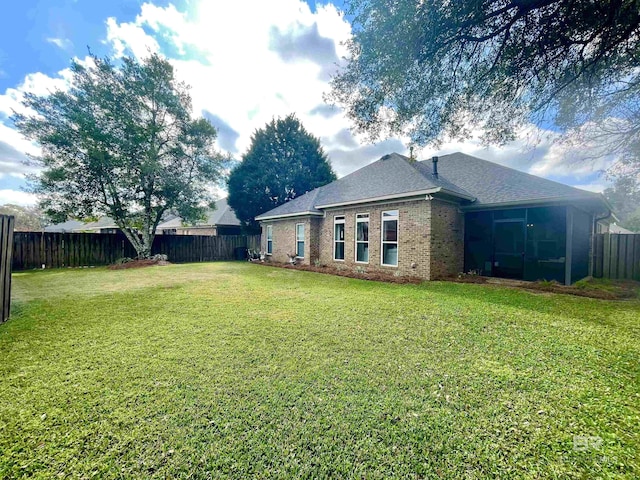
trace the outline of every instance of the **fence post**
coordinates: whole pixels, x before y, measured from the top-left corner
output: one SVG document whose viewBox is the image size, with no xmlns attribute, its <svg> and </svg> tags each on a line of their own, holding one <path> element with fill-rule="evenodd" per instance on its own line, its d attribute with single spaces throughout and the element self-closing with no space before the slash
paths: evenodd
<svg viewBox="0 0 640 480">
<path fill-rule="evenodd" d="M 10 314 L 11 292 L 11 277 L 13 254 L 13 232 L 15 220 L 13 216 L 0 215 L 0 298 L 1 302 L 0 323 L 4 322 L 8 319 Z"/>
</svg>

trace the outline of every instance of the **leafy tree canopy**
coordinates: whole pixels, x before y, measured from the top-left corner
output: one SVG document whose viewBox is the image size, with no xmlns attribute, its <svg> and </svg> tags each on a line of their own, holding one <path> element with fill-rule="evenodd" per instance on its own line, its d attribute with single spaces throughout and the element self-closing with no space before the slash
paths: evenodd
<svg viewBox="0 0 640 480">
<path fill-rule="evenodd" d="M 438 0 L 350 0 L 347 13 L 353 16 L 354 35 L 349 43 L 350 57 L 344 70 L 332 80 L 332 90 L 326 99 L 344 105 L 357 130 L 377 138 L 382 135 L 408 133 L 416 144 L 423 145 L 451 138 L 463 139 L 470 136 L 472 128 L 483 130 L 485 142 L 501 144 L 513 139 L 518 128 L 526 122 L 553 122 L 565 131 L 588 137 L 603 147 L 598 154 L 617 154 L 625 161 L 638 162 L 640 149 L 640 7 L 637 0 L 472 0 L 460 1 Z"/>
<path fill-rule="evenodd" d="M 46 224 L 46 220 L 41 210 L 34 206 L 23 206 L 11 204 L 0 205 L 0 214 L 15 216 L 15 220 L 14 231 L 42 231 Z"/>
<path fill-rule="evenodd" d="M 124 58 L 121 67 L 116 67 L 111 60 L 94 57 L 88 64 L 72 63 L 72 77 L 68 91 L 56 91 L 46 96 L 26 95 L 23 103 L 32 114 L 14 114 L 15 125 L 28 138 L 42 146 L 42 155 L 35 159 L 43 169 L 41 174 L 32 178 L 33 191 L 42 197 L 41 205 L 47 215 L 59 222 L 70 216 L 81 218 L 111 217 L 132 243 L 140 257 L 149 257 L 156 228 L 165 212 L 174 211 L 187 221 L 199 218 L 210 198 L 206 185 L 219 180 L 223 158 L 214 148 L 217 131 L 207 120 L 191 118 L 191 99 L 186 85 L 176 80 L 173 68 L 169 62 L 156 54 L 139 63 L 131 58 Z"/>
<path fill-rule="evenodd" d="M 228 202 L 244 225 L 256 227 L 255 217 L 313 189 L 334 181 L 336 177 L 320 144 L 319 140 L 308 132 L 294 114 L 282 119 L 273 120 L 263 128 L 255 131 L 252 136 L 250 148 L 243 156 L 242 161 L 230 174 L 228 184 L 229 195 Z"/>
<path fill-rule="evenodd" d="M 618 177 L 613 186 L 604 190 L 604 195 L 614 208 L 616 214 L 620 220 L 620 226 L 636 232 L 640 232 L 640 186 L 633 178 L 625 177 Z"/>
</svg>

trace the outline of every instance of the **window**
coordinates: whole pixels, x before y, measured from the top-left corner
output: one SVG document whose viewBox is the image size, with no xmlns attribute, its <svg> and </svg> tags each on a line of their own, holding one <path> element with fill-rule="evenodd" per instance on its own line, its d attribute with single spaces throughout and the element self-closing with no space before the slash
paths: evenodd
<svg viewBox="0 0 640 480">
<path fill-rule="evenodd" d="M 382 265 L 387 266 L 398 266 L 398 222 L 399 214 L 398 210 L 382 211 L 382 248 L 381 255 Z"/>
<path fill-rule="evenodd" d="M 345 216 L 334 216 L 334 260 L 344 260 L 344 250 L 345 224 Z"/>
<path fill-rule="evenodd" d="M 304 242 L 305 238 L 304 229 L 304 224 L 299 222 L 296 226 L 296 256 L 299 258 L 304 258 Z"/>
<path fill-rule="evenodd" d="M 273 247 L 272 230 L 272 225 L 267 225 L 266 228 L 267 253 L 268 255 L 272 254 Z"/>
<path fill-rule="evenodd" d="M 356 214 L 356 233 L 355 237 L 356 247 L 356 262 L 363 263 L 369 263 L 369 213 L 365 214 Z"/>
</svg>

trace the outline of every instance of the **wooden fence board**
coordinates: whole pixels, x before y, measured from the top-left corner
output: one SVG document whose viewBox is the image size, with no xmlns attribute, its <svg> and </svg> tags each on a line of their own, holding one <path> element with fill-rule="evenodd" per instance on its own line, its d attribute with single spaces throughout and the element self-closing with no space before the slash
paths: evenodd
<svg viewBox="0 0 640 480">
<path fill-rule="evenodd" d="M 4 322 L 8 319 L 10 314 L 11 294 L 11 276 L 12 268 L 14 223 L 15 221 L 14 216 L 0 215 L 0 323 Z"/>
<path fill-rule="evenodd" d="M 622 279 L 626 278 L 626 235 L 622 235 L 618 234 L 617 244 L 618 246 L 617 264 L 616 267 L 617 277 Z"/>
<path fill-rule="evenodd" d="M 18 232 L 14 235 L 12 261 L 14 270 L 23 270 L 45 268 L 92 266 L 113 264 L 120 258 L 126 257 L 133 258 L 136 254 L 130 243 L 123 234 L 69 233 Z M 235 259 L 235 249 L 240 247 L 256 249 L 260 244 L 260 236 L 203 236 L 159 235 L 155 237 L 152 249 L 153 254 L 166 254 L 171 262 L 175 263 L 231 260 Z"/>
<path fill-rule="evenodd" d="M 611 237 L 609 233 L 603 234 L 603 278 L 610 278 L 610 239 Z"/>
<path fill-rule="evenodd" d="M 640 280 L 640 234 L 612 234 L 606 233 L 595 235 L 594 276 L 598 278 L 623 279 L 629 279 Z"/>
<path fill-rule="evenodd" d="M 602 259 L 604 243 L 604 239 L 601 235 L 596 235 L 594 240 L 594 246 L 595 244 L 594 251 L 594 276 L 598 278 L 602 277 L 603 267 L 602 263 Z"/>
<path fill-rule="evenodd" d="M 640 235 L 634 235 L 634 268 L 633 279 L 640 281 Z"/>
<path fill-rule="evenodd" d="M 605 253 L 605 257 L 604 261 L 606 265 L 604 274 L 606 278 L 615 278 L 615 258 L 613 255 L 613 251 L 614 249 L 613 244 L 615 240 L 615 237 L 608 233 L 605 238 L 605 242 L 608 248 Z"/>
</svg>

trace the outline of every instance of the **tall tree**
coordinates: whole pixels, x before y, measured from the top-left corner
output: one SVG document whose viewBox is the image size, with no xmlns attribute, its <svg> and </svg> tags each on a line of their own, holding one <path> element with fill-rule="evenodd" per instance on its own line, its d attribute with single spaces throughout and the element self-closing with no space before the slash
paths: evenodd
<svg viewBox="0 0 640 480">
<path fill-rule="evenodd" d="M 326 98 L 345 107 L 357 130 L 369 133 L 372 138 L 392 134 L 409 134 L 415 143 L 423 145 L 451 138 L 467 139 L 475 129 L 483 130 L 485 142 L 501 144 L 513 139 L 519 127 L 532 120 L 542 125 L 552 121 L 565 131 L 598 140 L 601 155 L 614 153 L 627 162 L 639 162 L 640 155 L 640 6 L 637 0 L 473 0 L 461 1 L 439 0 L 350 0 L 348 12 L 353 18 L 353 36 L 348 45 L 350 55 L 345 68 L 332 81 L 332 91 Z"/>
<path fill-rule="evenodd" d="M 256 227 L 255 217 L 313 189 L 334 181 L 336 177 L 320 144 L 319 140 L 308 132 L 294 114 L 281 119 L 273 120 L 262 129 L 256 130 L 252 136 L 250 148 L 243 156 L 242 161 L 230 174 L 228 184 L 229 195 L 228 202 L 244 226 Z"/>
<path fill-rule="evenodd" d="M 620 226 L 633 231 L 640 231 L 640 186 L 633 178 L 625 177 L 620 177 L 615 180 L 614 185 L 604 190 L 603 194 L 612 205 L 620 221 Z"/>
<path fill-rule="evenodd" d="M 155 54 L 140 63 L 131 58 L 124 58 L 120 69 L 109 60 L 93 57 L 89 64 L 71 63 L 72 76 L 68 90 L 54 92 L 46 96 L 26 95 L 23 103 L 31 113 L 13 115 L 16 126 L 28 138 L 42 146 L 42 154 L 35 159 L 43 169 L 41 174 L 32 178 L 34 192 L 41 196 L 41 205 L 47 215 L 58 222 L 71 215 L 80 219 L 109 215 L 131 242 L 140 258 L 149 257 L 157 225 L 166 211 L 174 211 L 187 221 L 196 219 L 203 215 L 207 203 L 211 201 L 207 186 L 219 180 L 223 158 L 214 148 L 217 131 L 207 120 L 191 118 L 191 99 L 186 85 L 176 80 L 173 68 L 169 62 Z"/>
<path fill-rule="evenodd" d="M 34 206 L 23 206 L 12 204 L 0 205 L 0 214 L 15 216 L 15 231 L 42 231 L 46 224 L 46 220 L 42 211 Z"/>
</svg>

